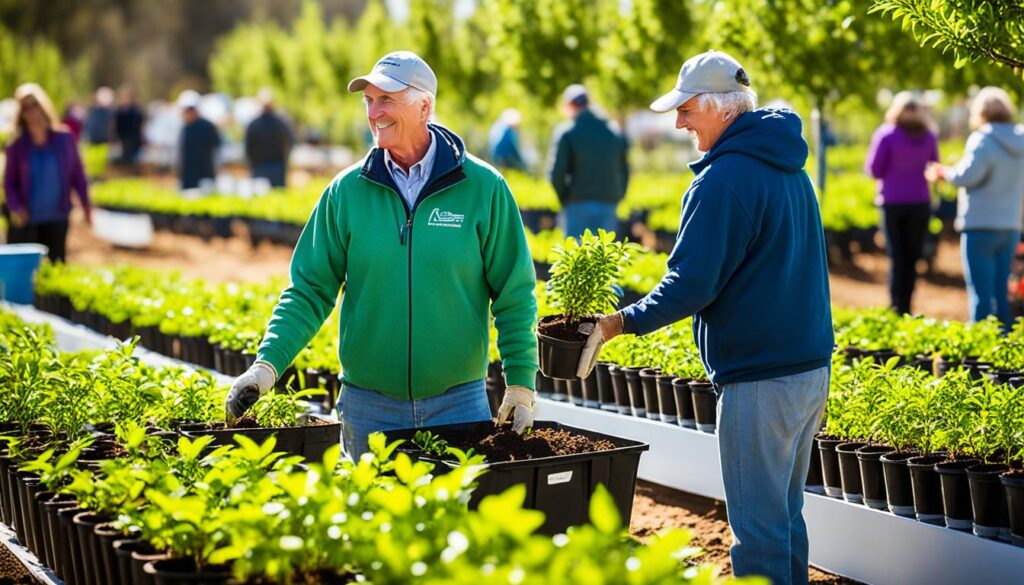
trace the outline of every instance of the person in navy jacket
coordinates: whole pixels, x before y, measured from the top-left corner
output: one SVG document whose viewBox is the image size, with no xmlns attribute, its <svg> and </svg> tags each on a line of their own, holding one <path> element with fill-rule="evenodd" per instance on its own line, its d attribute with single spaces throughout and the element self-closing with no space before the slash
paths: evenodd
<svg viewBox="0 0 1024 585">
<path fill-rule="evenodd" d="M 756 109 L 756 94 L 750 90 L 747 74 L 733 57 L 713 50 L 689 59 L 682 68 L 675 88 L 650 106 L 655 112 L 677 111 L 676 127 L 691 132 L 704 156 L 690 165 L 696 176 L 683 198 L 680 225 L 666 273 L 650 295 L 614 314 L 601 318 L 587 342 L 577 374 L 588 375 L 603 342 L 623 332 L 643 335 L 692 315 L 694 336 L 707 374 L 718 394 L 718 435 L 728 515 L 734 538 L 731 554 L 735 575 L 767 575 L 775 584 L 808 583 L 808 537 L 802 514 L 804 482 L 808 471 L 813 437 L 819 429 L 828 391 L 833 335 L 823 228 L 812 184 L 803 167 L 808 153 L 797 114 L 789 110 Z"/>
</svg>

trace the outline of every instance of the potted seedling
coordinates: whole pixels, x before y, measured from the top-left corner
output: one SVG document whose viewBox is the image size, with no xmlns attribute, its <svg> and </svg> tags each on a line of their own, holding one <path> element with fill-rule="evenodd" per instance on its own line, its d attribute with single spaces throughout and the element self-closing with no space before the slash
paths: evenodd
<svg viewBox="0 0 1024 585">
<path fill-rule="evenodd" d="M 637 245 L 614 240 L 614 234 L 600 230 L 596 236 L 587 230 L 578 240 L 569 238 L 554 248 L 552 255 L 554 259 L 548 284 L 548 301 L 558 313 L 541 319 L 538 328 L 540 370 L 549 377 L 569 380 L 577 379 L 576 372 L 586 339 L 592 331 L 598 315 L 614 311 L 618 300 L 615 287 L 624 268 L 639 249 Z"/>
</svg>

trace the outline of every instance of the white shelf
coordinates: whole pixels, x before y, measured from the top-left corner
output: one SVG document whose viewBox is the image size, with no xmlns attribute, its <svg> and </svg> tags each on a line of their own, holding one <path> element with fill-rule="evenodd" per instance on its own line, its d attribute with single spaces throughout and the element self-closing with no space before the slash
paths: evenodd
<svg viewBox="0 0 1024 585">
<path fill-rule="evenodd" d="M 1024 548 L 975 536 L 969 533 L 923 523 L 841 500 L 805 492 L 804 515 L 810 536 L 810 563 L 831 572 L 874 585 L 925 585 L 970 583 L 974 585 L 1024 583 Z M 538 398 L 537 417 L 649 443 L 651 447 L 641 458 L 638 476 L 642 479 L 690 493 L 721 500 L 724 496 L 717 440 L 715 435 L 651 420 L 637 418 Z"/>
</svg>

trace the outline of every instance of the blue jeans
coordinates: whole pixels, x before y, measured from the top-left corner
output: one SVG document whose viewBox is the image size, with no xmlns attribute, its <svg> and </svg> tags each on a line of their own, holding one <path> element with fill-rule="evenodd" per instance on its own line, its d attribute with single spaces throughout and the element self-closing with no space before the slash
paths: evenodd
<svg viewBox="0 0 1024 585">
<path fill-rule="evenodd" d="M 286 182 L 287 164 L 285 161 L 277 161 L 252 165 L 251 174 L 253 178 L 266 178 L 270 183 L 272 187 L 284 187 Z"/>
<path fill-rule="evenodd" d="M 719 386 L 718 421 L 718 436 L 728 518 L 734 537 L 730 553 L 735 576 L 765 575 L 776 585 L 808 584 L 808 536 L 802 513 L 804 488 L 810 460 L 813 438 L 819 429 L 828 392 L 829 368 L 823 367 L 813 371 L 761 381 L 726 384 Z"/>
<path fill-rule="evenodd" d="M 559 224 L 566 237 L 579 238 L 587 228 L 596 235 L 598 228 L 611 232 L 618 230 L 618 220 L 616 214 L 617 204 L 613 203 L 589 201 L 566 204 L 559 218 Z"/>
<path fill-rule="evenodd" d="M 1017 244 L 1020 240 L 1020 232 L 1015 230 L 966 230 L 961 235 L 961 253 L 968 295 L 969 311 L 972 322 L 983 321 L 988 315 L 996 315 L 1008 330 L 1013 324 L 1010 312 L 1008 296 L 1008 281 L 1014 252 Z"/>
<path fill-rule="evenodd" d="M 442 394 L 431 398 L 412 400 L 396 399 L 377 392 L 346 384 L 342 386 L 337 406 L 339 419 L 342 423 L 342 439 L 344 450 L 355 461 L 368 450 L 368 435 L 374 432 L 429 426 L 483 421 L 492 418 L 483 379 L 452 387 Z"/>
</svg>

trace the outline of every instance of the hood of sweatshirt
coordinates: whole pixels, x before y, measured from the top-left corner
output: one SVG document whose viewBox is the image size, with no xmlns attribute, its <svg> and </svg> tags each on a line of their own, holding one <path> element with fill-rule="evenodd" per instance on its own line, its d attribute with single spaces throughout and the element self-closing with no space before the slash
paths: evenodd
<svg viewBox="0 0 1024 585">
<path fill-rule="evenodd" d="M 795 172 L 804 168 L 808 153 L 808 146 L 802 135 L 802 121 L 795 112 L 785 109 L 764 108 L 742 114 L 727 128 L 708 152 L 700 159 L 690 164 L 691 169 L 698 174 L 716 159 L 726 154 L 733 153 L 743 154 L 762 161 L 788 172 Z"/>
<path fill-rule="evenodd" d="M 1024 156 L 1024 125 L 1008 123 L 1000 123 L 996 124 L 988 124 L 979 129 L 979 132 L 991 136 L 997 144 L 1001 146 L 1015 158 L 1019 158 Z"/>
</svg>

